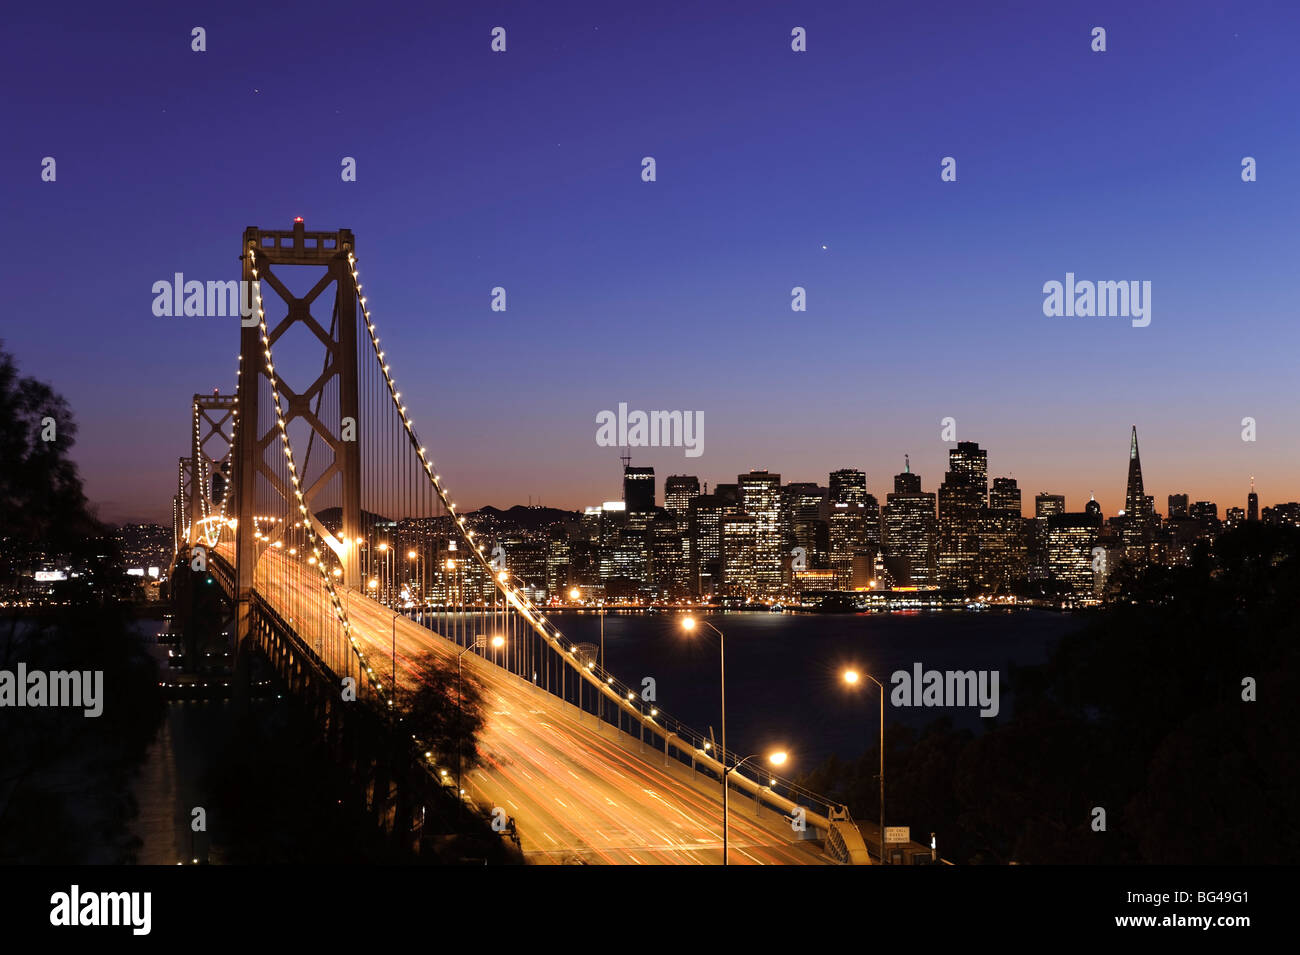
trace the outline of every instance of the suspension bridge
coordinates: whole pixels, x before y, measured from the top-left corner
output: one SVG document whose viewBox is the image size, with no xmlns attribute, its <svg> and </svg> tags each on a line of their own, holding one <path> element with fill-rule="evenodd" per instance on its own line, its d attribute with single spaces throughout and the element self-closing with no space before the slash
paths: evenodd
<svg viewBox="0 0 1300 955">
<path fill-rule="evenodd" d="M 292 691 L 312 695 L 325 728 L 337 726 L 350 706 L 387 712 L 425 680 L 421 661 L 432 657 L 457 665 L 482 688 L 486 722 L 478 741 L 478 765 L 466 772 L 430 751 L 424 768 L 433 780 L 480 807 L 513 816 L 522 852 L 529 861 L 704 864 L 722 861 L 722 779 L 730 795 L 729 860 L 741 864 L 869 863 L 864 837 L 843 806 L 750 764 L 664 712 L 604 668 L 602 658 L 567 640 L 540 603 L 541 584 L 518 577 L 503 549 L 479 533 L 459 510 L 408 412 L 362 285 L 352 232 L 309 232 L 298 218 L 289 230 L 246 229 L 241 247 L 242 277 L 251 296 L 251 311 L 242 322 L 233 394 L 194 395 L 189 455 L 180 459 L 173 509 L 177 576 L 202 568 L 230 601 L 235 656 L 258 647 Z"/>
</svg>

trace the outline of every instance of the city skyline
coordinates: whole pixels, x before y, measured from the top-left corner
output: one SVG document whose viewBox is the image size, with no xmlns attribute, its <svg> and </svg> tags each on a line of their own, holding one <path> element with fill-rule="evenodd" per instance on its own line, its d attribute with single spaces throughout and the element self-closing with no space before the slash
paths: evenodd
<svg viewBox="0 0 1300 955">
<path fill-rule="evenodd" d="M 736 475 L 765 469 L 781 476 L 783 484 L 810 482 L 826 487 L 830 475 L 841 469 L 854 469 L 866 473 L 867 491 L 882 499 L 893 483 L 894 475 L 905 469 L 920 476 L 923 488 L 936 489 L 942 481 L 948 453 L 958 442 L 937 442 L 942 446 L 934 454 L 942 456 L 931 461 L 931 467 L 924 470 L 915 463 L 913 452 L 903 452 L 904 464 L 895 471 L 876 473 L 851 463 L 834 464 L 817 475 L 770 465 L 743 468 L 730 474 L 682 465 L 695 465 L 699 459 L 682 461 L 675 449 L 656 449 L 658 454 L 633 454 L 633 467 L 651 469 L 656 483 L 656 504 L 663 505 L 663 479 L 674 476 L 691 476 L 709 484 L 726 483 Z M 1081 511 L 1088 500 L 1097 500 L 1105 517 L 1121 514 L 1126 496 L 1127 476 L 1110 479 L 1109 485 L 1120 489 L 1111 493 L 1091 487 L 1074 491 L 1028 483 L 1022 476 L 991 465 L 988 478 L 1010 478 L 1016 481 L 1022 493 L 1021 515 L 1030 517 L 1034 515 L 1033 496 L 1040 493 L 1064 495 L 1068 511 Z M 539 505 L 579 513 L 586 507 L 621 498 L 622 458 L 615 455 L 604 495 L 598 490 L 594 495 L 580 499 L 576 491 L 562 493 L 559 502 L 540 495 L 521 494 L 519 499 L 474 502 L 471 498 L 467 511 L 491 506 L 503 510 L 516 506 Z M 1168 482 L 1168 489 L 1152 493 L 1149 484 L 1146 489 L 1155 502 L 1156 512 L 1167 516 L 1167 496 L 1185 494 L 1191 502 L 1207 501 L 1216 504 L 1224 512 L 1231 507 L 1248 508 L 1250 494 L 1258 492 L 1259 475 L 1249 474 L 1238 495 L 1225 497 L 1196 493 L 1193 482 Z M 124 516 L 116 518 L 100 513 L 102 518 L 116 525 L 143 523 L 166 525 L 171 521 L 170 500 L 164 506 L 138 511 L 123 511 Z M 1258 505 L 1262 508 L 1299 499 L 1298 492 L 1294 495 L 1279 494 L 1272 498 L 1265 496 Z M 667 459 L 666 466 L 647 463 L 646 458 Z M 995 451 L 982 441 L 975 442 L 987 451 Z M 1082 482 L 1074 481 L 1073 487 L 1082 489 Z M 587 479 L 584 483 L 593 484 L 599 481 Z M 616 449 L 618 455 L 625 454 L 624 449 Z M 92 494 L 91 505 L 98 505 Z M 715 477 L 725 478 L 718 483 Z"/>
</svg>

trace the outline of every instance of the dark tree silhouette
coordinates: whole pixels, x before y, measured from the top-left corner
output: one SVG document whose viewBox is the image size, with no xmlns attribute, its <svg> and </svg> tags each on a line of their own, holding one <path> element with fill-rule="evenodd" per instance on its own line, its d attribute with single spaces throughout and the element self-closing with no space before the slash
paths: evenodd
<svg viewBox="0 0 1300 955">
<path fill-rule="evenodd" d="M 477 738 L 484 724 L 482 688 L 467 671 L 459 682 L 456 663 L 431 654 L 424 654 L 416 659 L 415 664 L 422 681 L 418 689 L 399 691 L 397 702 L 404 729 L 418 740 L 423 750 L 434 753 L 439 764 L 455 766 L 459 748 L 462 771 L 466 772 L 478 764 Z M 458 703 L 458 683 L 461 696 Z"/>
<path fill-rule="evenodd" d="M 46 384 L 19 375 L 12 356 L 0 349 L 0 557 L 0 589 L 10 589 L 33 555 L 56 554 L 75 562 L 81 573 L 62 587 L 56 608 L 23 618 L 12 612 L 0 624 L 0 669 L 13 670 L 20 660 L 31 670 L 103 671 L 102 716 L 88 719 L 77 709 L 36 707 L 5 709 L 0 737 L 0 862 L 129 862 L 136 846 L 126 827 L 135 811 L 128 783 L 163 715 L 155 665 L 131 633 L 129 614 L 118 598 L 134 589 L 115 558 L 111 538 L 89 511 L 75 465 L 67 456 L 76 428 L 65 401 Z"/>
<path fill-rule="evenodd" d="M 52 551 L 82 554 L 91 552 L 87 544 L 103 533 L 87 504 L 75 463 L 68 458 L 77 430 L 66 401 L 43 382 L 20 375 L 12 356 L 3 349 L 0 341 L 0 533 L 10 539 L 10 548 L 25 549 L 39 544 Z"/>
<path fill-rule="evenodd" d="M 1300 531 L 1252 522 L 1196 548 L 1189 567 L 1127 566 L 1113 581 L 1113 605 L 1089 617 L 1090 624 L 1063 639 L 1045 665 L 1012 669 L 1009 682 L 1015 689 L 1015 713 L 976 737 L 937 723 L 919 735 L 887 728 L 887 802 L 892 815 L 921 832 L 937 831 L 944 856 L 958 862 L 1227 864 L 1290 862 L 1300 853 L 1300 760 L 1295 759 L 1300 712 Z M 874 749 L 852 764 L 830 764 L 814 773 L 815 788 L 841 794 L 858 817 L 873 819 L 876 806 Z M 1106 831 L 1094 831 L 1091 822 L 1095 808 L 1106 810 Z"/>
</svg>

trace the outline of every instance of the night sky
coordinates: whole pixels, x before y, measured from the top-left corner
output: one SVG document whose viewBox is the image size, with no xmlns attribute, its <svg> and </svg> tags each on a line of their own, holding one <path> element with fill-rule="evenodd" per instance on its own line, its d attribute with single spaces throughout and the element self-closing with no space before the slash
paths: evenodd
<svg viewBox="0 0 1300 955">
<path fill-rule="evenodd" d="M 1148 492 L 1243 506 L 1253 473 L 1264 505 L 1297 498 L 1295 384 L 1300 71 L 1295 68 L 1300 11 L 1295 4 L 1103 3 L 696 3 L 316 4 L 25 4 L 6 12 L 0 246 L 9 296 L 0 336 L 26 373 L 48 381 L 68 398 L 81 425 L 76 457 L 104 519 L 167 521 L 194 391 L 234 391 L 238 320 L 154 317 L 152 284 L 179 271 L 199 280 L 237 278 L 244 227 L 354 229 L 362 279 L 393 369 L 423 440 L 462 507 L 537 502 L 575 508 L 619 497 L 619 451 L 596 446 L 596 413 L 618 407 L 702 411 L 705 454 L 687 459 L 681 449 L 633 449 L 633 463 L 673 472 L 724 482 L 755 466 L 823 484 L 831 468 L 861 467 L 882 502 L 907 453 L 930 491 L 946 470 L 940 419 L 989 450 L 990 475 L 1018 478 L 1030 513 L 1036 491 L 1064 492 L 1073 511 L 1094 491 L 1108 516 L 1122 508 L 1130 425 L 1137 424 Z M 1152 324 L 1135 329 L 1126 318 L 1045 318 L 1042 285 L 1071 271 L 1081 279 L 1151 281 Z M 656 157 L 658 182 L 641 182 L 641 157 Z M 808 52 L 790 51 L 792 27 L 807 28 Z M 492 287 L 507 288 L 508 312 L 490 311 Z M 507 53 L 490 51 L 492 27 L 507 28 Z M 958 181 L 939 181 L 943 156 L 956 157 Z M 794 285 L 807 288 L 808 312 L 790 311 Z M 1258 182 L 1241 181 L 1242 157 L 1258 159 Z M 191 52 L 192 27 L 207 29 L 207 53 Z M 1107 28 L 1107 52 L 1090 50 L 1092 27 Z M 357 182 L 340 180 L 342 157 L 357 158 Z M 1258 442 L 1240 440 L 1244 416 L 1257 418 Z M 40 181 L 44 156 L 57 159 L 57 182 Z"/>
</svg>

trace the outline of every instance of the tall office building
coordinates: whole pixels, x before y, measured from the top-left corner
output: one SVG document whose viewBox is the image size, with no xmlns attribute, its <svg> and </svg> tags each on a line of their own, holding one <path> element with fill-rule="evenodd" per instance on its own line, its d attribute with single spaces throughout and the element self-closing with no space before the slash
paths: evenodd
<svg viewBox="0 0 1300 955">
<path fill-rule="evenodd" d="M 721 583 L 723 591 L 730 596 L 764 596 L 770 591 L 759 583 L 760 519 L 754 515 L 742 513 L 723 514 L 720 521 Z"/>
<path fill-rule="evenodd" d="M 989 493 L 988 506 L 990 510 L 1015 512 L 1016 516 L 1022 514 L 1022 496 L 1016 480 L 1012 478 L 995 478 Z"/>
<path fill-rule="evenodd" d="M 700 494 L 700 483 L 698 477 L 693 475 L 672 475 L 666 478 L 664 486 L 664 508 L 683 525 L 688 516 L 690 501 Z"/>
<path fill-rule="evenodd" d="M 774 594 L 780 590 L 783 582 L 782 558 L 784 549 L 781 531 L 781 494 L 780 475 L 763 470 L 753 470 L 737 477 L 741 509 L 754 518 L 754 538 L 753 581 L 756 592 L 760 594 Z"/>
<path fill-rule="evenodd" d="M 803 548 L 805 569 L 822 568 L 827 566 L 828 533 L 827 490 L 812 482 L 794 482 L 784 486 L 782 490 L 782 522 L 787 546 Z"/>
<path fill-rule="evenodd" d="M 834 573 L 835 587 L 848 590 L 853 584 L 853 570 L 855 558 L 868 558 L 872 564 L 880 548 L 880 507 L 875 497 L 866 491 L 866 473 L 856 469 L 841 469 L 830 473 L 829 477 L 830 489 L 828 507 L 829 564 Z"/>
<path fill-rule="evenodd" d="M 1131 430 L 1130 452 L 1126 490 L 1124 516 L 1121 533 L 1122 540 L 1126 547 L 1136 547 L 1145 545 L 1150 535 L 1153 510 L 1151 499 L 1145 494 L 1135 424 Z"/>
<path fill-rule="evenodd" d="M 905 471 L 894 476 L 894 493 L 921 493 L 921 480 L 919 475 L 910 471 L 910 456 L 905 454 Z"/>
<path fill-rule="evenodd" d="M 1251 480 L 1251 488 L 1248 497 L 1246 520 L 1252 522 L 1259 521 L 1259 511 L 1258 496 L 1254 488 L 1254 479 L 1252 475 Z"/>
<path fill-rule="evenodd" d="M 934 586 L 937 582 L 935 494 L 922 492 L 920 476 L 910 471 L 910 461 L 905 456 L 905 471 L 895 476 L 895 491 L 887 495 L 887 502 L 884 509 L 884 531 L 885 565 L 897 586 Z"/>
<path fill-rule="evenodd" d="M 979 494 L 979 506 L 985 506 L 988 486 L 987 475 L 987 451 L 983 449 L 975 442 L 958 442 L 955 448 L 949 451 L 949 472 L 962 481 L 977 487 Z"/>
<path fill-rule="evenodd" d="M 1052 516 L 1065 513 L 1065 499 L 1064 495 L 1051 494 L 1041 491 L 1035 498 L 1035 519 L 1045 519 Z"/>
<path fill-rule="evenodd" d="M 691 592 L 689 569 L 688 538 L 679 527 L 677 520 L 671 514 L 662 513 L 649 523 L 650 570 L 647 576 L 653 588 L 661 594 L 674 597 L 685 596 Z"/>
<path fill-rule="evenodd" d="M 691 586 L 694 593 L 704 596 L 715 592 L 721 580 L 721 522 L 723 515 L 734 509 L 734 505 L 718 495 L 710 494 L 701 494 L 692 499 L 688 511 L 688 548 Z"/>
<path fill-rule="evenodd" d="M 983 588 L 992 592 L 1007 590 L 1014 582 L 1026 577 L 1029 543 L 1025 520 L 1022 515 L 1021 492 L 1014 478 L 994 478 L 989 495 L 989 505 L 981 514 L 979 524 L 979 580 Z"/>
<path fill-rule="evenodd" d="M 1064 495 L 1052 494 L 1041 491 L 1035 498 L 1035 515 L 1033 523 L 1032 544 L 1030 559 L 1031 576 L 1037 578 L 1050 576 L 1050 570 L 1047 551 L 1048 531 L 1048 521 L 1051 517 L 1065 513 L 1066 504 Z"/>
<path fill-rule="evenodd" d="M 832 504 L 839 503 L 863 503 L 867 495 L 866 473 L 858 469 L 846 468 L 831 472 L 829 476 L 829 499 Z"/>
<path fill-rule="evenodd" d="M 1092 515 L 1100 519 L 1102 518 L 1102 512 L 1101 505 L 1095 500 L 1095 496 L 1090 494 L 1090 499 L 1085 506 L 1085 513 Z"/>
<path fill-rule="evenodd" d="M 974 442 L 960 442 L 950 452 L 949 469 L 938 491 L 938 561 L 940 584 L 945 587 L 961 590 L 969 589 L 976 581 L 979 550 L 979 518 L 987 497 L 987 453 Z"/>
<path fill-rule="evenodd" d="M 646 514 L 654 511 L 655 507 L 654 467 L 634 467 L 626 464 L 624 468 L 623 499 L 628 513 Z"/>
<path fill-rule="evenodd" d="M 1069 585 L 1077 595 L 1093 595 L 1095 588 L 1093 549 L 1096 545 L 1101 527 L 1101 517 L 1086 513 L 1062 513 L 1048 517 L 1048 559 L 1052 577 Z"/>
<path fill-rule="evenodd" d="M 1172 494 L 1168 496 L 1168 516 L 1170 520 L 1185 518 L 1188 516 L 1189 503 L 1189 498 L 1187 494 Z"/>
</svg>

